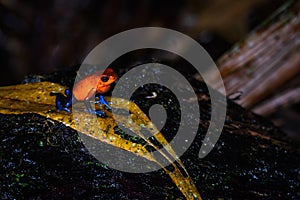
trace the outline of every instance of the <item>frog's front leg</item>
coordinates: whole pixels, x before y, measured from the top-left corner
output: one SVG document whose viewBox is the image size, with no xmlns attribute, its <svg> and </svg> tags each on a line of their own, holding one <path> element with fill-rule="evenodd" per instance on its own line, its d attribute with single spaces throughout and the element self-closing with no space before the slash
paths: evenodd
<svg viewBox="0 0 300 200">
<path fill-rule="evenodd" d="M 104 96 L 100 94 L 96 94 L 96 97 L 99 99 L 95 101 L 95 103 L 99 103 L 100 106 L 105 105 L 110 111 L 112 109 L 110 105 L 108 105 L 112 103 L 111 102 L 107 102 L 104 97 Z"/>
<path fill-rule="evenodd" d="M 105 117 L 106 116 L 104 111 L 98 110 L 93 109 L 91 106 L 90 101 L 84 101 L 86 107 L 88 112 L 92 114 L 95 114 L 100 117 Z"/>
<path fill-rule="evenodd" d="M 90 100 L 94 95 L 96 91 L 96 89 L 92 88 L 89 92 L 87 96 L 84 101 L 86 107 L 88 112 L 92 114 L 95 114 L 100 117 L 105 117 L 105 112 L 103 111 L 93 109 L 91 105 Z"/>
</svg>

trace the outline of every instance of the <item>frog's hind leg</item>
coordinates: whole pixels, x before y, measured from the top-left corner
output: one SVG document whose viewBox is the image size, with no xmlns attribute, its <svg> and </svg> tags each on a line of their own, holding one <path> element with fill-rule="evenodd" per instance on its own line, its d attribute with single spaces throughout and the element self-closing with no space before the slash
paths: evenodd
<svg viewBox="0 0 300 200">
<path fill-rule="evenodd" d="M 59 113 L 62 109 L 63 110 L 70 113 L 71 112 L 68 108 L 71 106 L 72 102 L 72 95 L 69 89 L 66 89 L 65 93 L 67 96 L 62 95 L 64 94 L 59 93 L 55 93 L 51 92 L 50 95 L 51 96 L 56 96 L 56 100 L 55 101 L 57 110 Z"/>
</svg>

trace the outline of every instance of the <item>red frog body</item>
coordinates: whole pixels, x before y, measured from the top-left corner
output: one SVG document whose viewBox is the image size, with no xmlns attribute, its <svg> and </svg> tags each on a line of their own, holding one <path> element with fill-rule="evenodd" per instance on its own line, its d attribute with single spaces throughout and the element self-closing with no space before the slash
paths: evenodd
<svg viewBox="0 0 300 200">
<path fill-rule="evenodd" d="M 73 96 L 77 99 L 75 100 L 81 101 L 88 100 L 96 94 L 103 94 L 109 91 L 111 87 L 112 84 L 116 81 L 118 77 L 116 73 L 111 68 L 107 68 L 104 72 L 102 71 L 98 71 L 91 75 L 86 77 L 75 84 L 73 90 Z"/>
<path fill-rule="evenodd" d="M 102 116 L 104 115 L 104 111 L 99 111 L 93 110 L 90 104 L 89 100 L 96 95 L 100 99 L 95 103 L 103 104 L 110 109 L 111 109 L 109 105 L 105 100 L 102 94 L 107 93 L 110 89 L 112 84 L 117 80 L 118 76 L 112 68 L 108 68 L 104 71 L 98 71 L 90 75 L 79 81 L 75 84 L 71 93 L 69 89 L 66 89 L 65 94 L 66 96 L 60 93 L 51 93 L 50 95 L 56 95 L 56 106 L 58 111 L 63 110 L 70 112 L 69 108 L 72 103 L 72 99 L 78 101 L 84 101 L 87 108 L 88 112 Z"/>
</svg>

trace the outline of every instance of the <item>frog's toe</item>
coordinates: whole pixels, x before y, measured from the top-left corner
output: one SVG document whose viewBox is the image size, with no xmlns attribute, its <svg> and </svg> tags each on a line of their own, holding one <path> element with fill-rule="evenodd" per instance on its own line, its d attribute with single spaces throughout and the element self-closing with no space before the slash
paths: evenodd
<svg viewBox="0 0 300 200">
<path fill-rule="evenodd" d="M 98 116 L 96 117 L 105 117 L 106 115 L 104 111 L 98 110 L 94 110 L 90 108 L 86 110 L 88 113 L 93 114 Z"/>
<path fill-rule="evenodd" d="M 112 108 L 109 104 L 105 104 L 105 105 L 108 110 L 112 110 Z M 110 101 L 109 103 L 111 103 Z"/>
<path fill-rule="evenodd" d="M 69 113 L 71 113 L 71 111 L 67 108 L 63 107 L 59 107 L 58 109 L 57 107 L 57 112 L 65 111 Z"/>
<path fill-rule="evenodd" d="M 104 111 L 99 110 L 95 110 L 94 113 L 95 115 L 96 113 L 97 117 L 102 117 L 102 118 L 106 117 L 106 115 Z"/>
<path fill-rule="evenodd" d="M 65 111 L 67 111 L 65 112 L 71 113 L 71 112 L 68 108 L 65 107 L 61 109 Z"/>
</svg>

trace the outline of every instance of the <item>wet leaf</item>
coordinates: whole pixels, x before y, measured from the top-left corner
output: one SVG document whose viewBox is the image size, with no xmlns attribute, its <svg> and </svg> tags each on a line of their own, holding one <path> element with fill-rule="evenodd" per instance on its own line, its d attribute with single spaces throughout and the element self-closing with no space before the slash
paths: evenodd
<svg viewBox="0 0 300 200">
<path fill-rule="evenodd" d="M 57 112 L 55 105 L 55 96 L 50 96 L 51 92 L 63 93 L 65 91 L 66 87 L 54 83 L 46 82 L 39 82 L 37 83 L 33 83 L 11 86 L 0 87 L 0 113 L 5 114 L 14 114 L 35 113 L 40 115 L 62 123 L 80 132 L 98 140 L 127 151 L 161 165 L 146 148 L 142 145 L 123 138 L 119 134 L 115 133 L 114 129 L 117 125 L 116 121 L 123 124 L 139 137 L 145 140 L 147 144 L 157 150 L 166 159 L 170 162 L 172 158 L 175 160 L 184 171 L 180 171 L 176 164 L 172 163 L 173 169 L 163 168 L 183 194 L 188 199 L 201 199 L 200 195 L 191 178 L 185 168 L 183 164 L 167 141 L 150 120 L 139 108 L 135 103 L 125 100 L 126 99 L 114 98 L 110 99 L 113 103 L 113 108 L 120 109 L 130 109 L 131 117 L 126 116 L 119 114 L 114 114 L 114 117 L 109 111 L 106 118 L 99 118 L 91 117 L 91 114 L 84 112 L 77 112 L 84 108 L 84 104 L 80 103 L 76 104 L 76 108 L 80 108 L 75 110 L 77 119 L 75 119 L 85 123 L 75 123 L 75 121 L 72 114 L 65 112 Z M 168 156 L 153 144 L 143 133 L 142 128 L 146 128 L 161 145 L 168 151 Z"/>
</svg>

